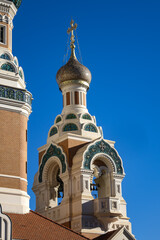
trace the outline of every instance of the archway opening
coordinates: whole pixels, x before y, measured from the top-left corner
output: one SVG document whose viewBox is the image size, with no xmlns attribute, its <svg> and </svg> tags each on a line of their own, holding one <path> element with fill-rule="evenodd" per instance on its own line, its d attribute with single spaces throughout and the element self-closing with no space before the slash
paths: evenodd
<svg viewBox="0 0 160 240">
<path fill-rule="evenodd" d="M 60 169 L 58 164 L 55 164 L 49 169 L 48 173 L 49 189 L 49 208 L 52 208 L 57 206 L 60 205 L 63 199 L 64 195 L 64 185 L 62 179 L 60 177 Z"/>
<path fill-rule="evenodd" d="M 107 160 L 108 159 L 103 158 L 99 157 L 101 158 L 96 158 L 92 164 L 93 173 L 92 176 L 90 190 L 91 188 L 91 193 L 94 198 L 94 199 L 99 198 L 103 198 L 110 197 L 112 193 L 112 188 L 113 174 L 113 169 L 111 165 Z"/>
</svg>

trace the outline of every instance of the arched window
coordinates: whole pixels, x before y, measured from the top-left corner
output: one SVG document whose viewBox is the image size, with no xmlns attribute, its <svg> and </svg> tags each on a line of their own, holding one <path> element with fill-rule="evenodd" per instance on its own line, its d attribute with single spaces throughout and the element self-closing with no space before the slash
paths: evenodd
<svg viewBox="0 0 160 240">
<path fill-rule="evenodd" d="M 21 79 L 23 79 L 23 76 L 22 71 L 19 71 L 19 76 L 20 74 Z"/>
<path fill-rule="evenodd" d="M 63 131 L 74 131 L 78 130 L 78 128 L 76 124 L 70 123 L 68 124 L 66 124 L 63 129 Z"/>
<path fill-rule="evenodd" d="M 75 114 L 68 114 L 66 117 L 66 119 L 76 119 L 77 118 Z"/>
<path fill-rule="evenodd" d="M 86 126 L 85 124 L 84 130 L 87 131 L 92 132 L 96 132 L 97 133 L 98 132 L 96 127 L 92 124 L 87 124 Z"/>
<path fill-rule="evenodd" d="M 82 119 L 92 120 L 90 115 L 86 113 L 87 114 L 83 114 Z"/>
<path fill-rule="evenodd" d="M 5 63 L 7 64 L 3 64 L 1 67 L 1 69 L 6 71 L 15 72 L 15 68 L 9 63 Z"/>
<path fill-rule="evenodd" d="M 17 60 L 15 58 L 14 61 L 15 65 L 18 65 Z"/>
<path fill-rule="evenodd" d="M 98 198 L 98 186 L 95 182 L 96 177 L 93 177 L 92 183 L 90 185 L 90 189 L 91 193 L 94 198 L 94 199 Z"/>
<path fill-rule="evenodd" d="M 62 120 L 61 116 L 58 116 L 56 119 L 56 123 L 60 122 Z"/>
<path fill-rule="evenodd" d="M 10 56 L 7 54 L 5 53 L 1 55 L 0 58 L 8 60 L 11 60 Z"/>
<path fill-rule="evenodd" d="M 53 127 L 50 132 L 50 136 L 52 136 L 56 134 L 57 134 L 58 131 L 56 127 Z"/>
</svg>

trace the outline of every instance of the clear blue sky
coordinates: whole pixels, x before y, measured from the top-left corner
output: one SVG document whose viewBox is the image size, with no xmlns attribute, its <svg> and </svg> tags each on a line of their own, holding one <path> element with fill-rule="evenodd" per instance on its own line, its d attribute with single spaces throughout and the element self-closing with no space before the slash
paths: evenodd
<svg viewBox="0 0 160 240">
<path fill-rule="evenodd" d="M 30 117 L 28 128 L 28 191 L 31 197 L 31 209 L 35 209 L 35 200 L 32 188 L 34 175 L 38 169 L 38 153 L 37 148 L 45 144 L 48 132 L 56 116 L 62 111 L 62 96 L 55 79 L 56 73 L 63 63 L 63 58 L 66 51 L 67 36 L 66 32 L 72 16 L 78 24 L 77 31 L 83 62 L 92 72 L 92 82 L 87 96 L 89 113 L 96 116 L 98 126 L 103 126 L 104 138 L 117 141 L 115 146 L 123 160 L 126 176 L 123 182 L 123 195 L 127 203 L 128 215 L 131 219 L 134 234 L 138 240 L 144 240 L 159 239 L 160 193 L 159 181 L 160 161 L 160 143 L 159 139 L 160 131 L 160 101 L 159 97 L 160 85 L 160 1 L 125 0 L 103 0 L 96 1 L 90 0 L 64 1 L 23 0 L 14 22 L 13 41 L 13 54 L 17 56 L 24 70 L 28 90 L 32 92 L 34 98 L 33 105 L 33 112 Z"/>
</svg>

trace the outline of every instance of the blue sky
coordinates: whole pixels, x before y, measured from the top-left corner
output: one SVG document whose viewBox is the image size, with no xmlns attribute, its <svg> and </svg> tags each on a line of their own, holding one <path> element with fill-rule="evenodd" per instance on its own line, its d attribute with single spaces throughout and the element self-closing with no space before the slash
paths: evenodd
<svg viewBox="0 0 160 240">
<path fill-rule="evenodd" d="M 159 98 L 160 82 L 160 1 L 135 0 L 126 1 L 122 0 L 76 1 L 62 1 L 23 0 L 14 21 L 13 42 L 13 54 L 17 56 L 24 70 L 28 90 L 33 93 L 33 112 L 30 117 L 28 125 L 28 191 L 31 197 L 31 209 L 35 210 L 35 200 L 32 188 L 34 175 L 38 169 L 38 153 L 37 148 L 45 144 L 48 132 L 56 117 L 62 110 L 62 96 L 55 79 L 56 73 L 63 64 L 63 58 L 66 53 L 67 39 L 67 30 L 72 16 L 78 24 L 77 33 L 84 65 L 88 67 L 92 74 L 92 80 L 87 98 L 89 112 L 96 117 L 98 126 L 102 126 L 105 138 L 117 141 L 115 146 L 123 160 L 126 176 L 123 182 L 123 196 L 127 202 L 127 210 L 133 226 L 133 232 L 138 240 L 158 239 L 159 231 L 159 220 L 160 210 L 159 203 L 160 193 L 159 189 L 160 149 L 159 135 L 160 131 L 160 102 Z"/>
</svg>

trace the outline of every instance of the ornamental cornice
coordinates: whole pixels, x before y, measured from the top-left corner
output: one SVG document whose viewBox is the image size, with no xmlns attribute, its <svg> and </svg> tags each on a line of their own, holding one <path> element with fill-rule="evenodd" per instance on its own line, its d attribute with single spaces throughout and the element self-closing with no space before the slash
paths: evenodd
<svg viewBox="0 0 160 240">
<path fill-rule="evenodd" d="M 3 12 L 10 14 L 12 18 L 13 19 L 17 12 L 17 9 L 14 3 L 9 1 L 3 0 L 1 0 L 0 3 L 0 11 Z M 11 11 L 12 9 L 12 13 Z"/>
</svg>

